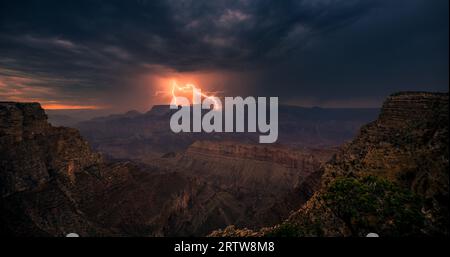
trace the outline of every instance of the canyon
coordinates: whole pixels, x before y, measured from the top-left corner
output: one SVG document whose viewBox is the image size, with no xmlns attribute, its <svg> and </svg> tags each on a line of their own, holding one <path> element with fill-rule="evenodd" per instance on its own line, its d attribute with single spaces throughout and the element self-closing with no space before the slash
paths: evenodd
<svg viewBox="0 0 450 257">
<path fill-rule="evenodd" d="M 74 232 L 82 236 L 252 236 L 284 235 L 286 231 L 295 236 L 361 236 L 378 226 L 383 228 L 379 233 L 383 235 L 439 235 L 448 233 L 448 93 L 404 92 L 391 95 L 386 100 L 378 117 L 373 117 L 373 110 L 331 110 L 280 106 L 280 135 L 278 144 L 258 144 L 256 135 L 249 133 L 229 134 L 200 133 L 175 135 L 168 128 L 171 111 L 167 106 L 156 106 L 146 113 L 132 112 L 93 119 L 76 124 L 77 129 L 51 125 L 45 112 L 38 103 L 0 102 L 0 230 L 2 235 L 27 236 L 62 236 Z M 410 212 L 380 220 L 374 219 L 380 210 L 363 215 L 364 224 L 338 216 L 328 201 L 344 199 L 347 204 L 359 199 L 357 192 L 338 191 L 349 185 L 361 186 L 361 191 L 384 186 L 375 195 L 386 195 L 390 205 Z M 414 223 L 417 228 L 397 230 L 392 224 L 404 224 L 416 206 L 411 202 L 402 205 L 411 195 L 421 197 L 419 212 L 424 221 Z"/>
<path fill-rule="evenodd" d="M 331 156 L 334 150 L 294 150 L 281 146 L 273 149 L 254 144 L 219 141 L 197 141 L 181 151 L 165 153 L 157 158 L 139 162 L 106 158 L 93 150 L 76 129 L 63 127 L 55 127 L 48 123 L 46 114 L 38 103 L 24 103 L 0 102 L 0 140 L 1 230 L 3 235 L 30 236 L 62 236 L 74 232 L 82 236 L 159 236 L 206 235 L 212 230 L 234 224 L 256 228 L 268 224 L 274 224 L 287 217 L 292 206 L 298 207 L 308 198 L 313 189 L 306 191 L 301 197 L 289 198 L 299 184 L 307 184 L 308 179 L 321 164 Z M 312 182 L 311 189 L 317 185 Z"/>
<path fill-rule="evenodd" d="M 170 129 L 170 118 L 174 111 L 169 109 L 169 105 L 159 105 L 151 108 L 148 112 L 142 113 L 135 111 L 96 118 L 80 122 L 74 125 L 92 146 L 96 151 L 100 152 L 110 159 L 124 159 L 149 163 L 155 158 L 159 158 L 166 154 L 175 153 L 184 151 L 195 142 L 204 140 L 217 142 L 222 141 L 229 141 L 253 144 L 258 143 L 258 133 L 204 133 L 173 133 Z M 279 105 L 279 136 L 276 144 L 286 146 L 293 149 L 326 149 L 333 148 L 349 141 L 355 136 L 361 126 L 376 119 L 379 109 L 339 109 L 307 108 L 284 105 Z M 59 124 L 64 123 L 57 117 L 50 115 L 49 121 L 53 124 Z"/>
</svg>

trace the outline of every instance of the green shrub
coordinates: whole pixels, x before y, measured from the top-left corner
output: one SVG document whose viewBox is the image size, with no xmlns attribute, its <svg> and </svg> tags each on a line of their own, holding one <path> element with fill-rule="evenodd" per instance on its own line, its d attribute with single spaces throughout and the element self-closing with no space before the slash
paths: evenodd
<svg viewBox="0 0 450 257">
<path fill-rule="evenodd" d="M 421 212 L 421 200 L 411 192 L 400 187 L 387 180 L 371 176 L 367 176 L 360 178 L 339 178 L 333 181 L 322 196 L 323 201 L 333 214 L 343 221 L 354 236 L 362 236 L 370 232 L 374 232 L 382 235 L 399 236 L 419 234 L 424 222 L 424 218 Z"/>
</svg>

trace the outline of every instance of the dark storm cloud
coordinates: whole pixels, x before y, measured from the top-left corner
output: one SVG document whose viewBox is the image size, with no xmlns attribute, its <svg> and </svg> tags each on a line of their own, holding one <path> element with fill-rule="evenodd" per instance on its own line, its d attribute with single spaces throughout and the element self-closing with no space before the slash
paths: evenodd
<svg viewBox="0 0 450 257">
<path fill-rule="evenodd" d="M 131 64 L 149 63 L 169 66 L 178 70 L 191 70 L 223 66 L 234 68 L 242 63 L 259 64 L 258 61 L 266 57 L 277 57 L 293 47 L 298 47 L 297 43 L 305 43 L 308 34 L 336 28 L 361 16 L 375 5 L 370 1 L 239 1 L 144 1 L 72 1 L 27 1 L 22 5 L 19 1 L 9 2 L 12 6 L 2 6 L 2 24 L 3 40 L 9 41 L 9 48 L 17 47 L 18 52 L 29 50 L 42 50 L 42 52 L 32 54 L 45 56 L 64 55 L 54 50 L 65 51 L 65 54 L 95 63 L 102 62 L 97 58 L 102 52 L 126 61 L 128 57 Z M 78 45 L 86 47 L 91 51 L 76 51 Z M 98 53 L 92 57 L 94 51 Z"/>
<path fill-rule="evenodd" d="M 395 1 L 357 0 L 320 0 L 266 1 L 262 0 L 218 1 L 147 1 L 143 0 L 129 1 L 19 1 L 0 2 L 0 76 L 8 76 L 12 72 L 37 79 L 42 82 L 39 86 L 51 88 L 68 98 L 72 96 L 84 96 L 107 90 L 123 89 L 134 74 L 157 72 L 151 67 L 165 67 L 179 71 L 230 70 L 253 72 L 255 78 L 243 82 L 257 87 L 260 95 L 278 95 L 291 102 L 306 97 L 319 101 L 340 100 L 350 100 L 354 97 L 366 98 L 379 97 L 395 90 L 409 89 L 427 89 L 442 90 L 448 86 L 448 1 L 403 0 Z"/>
</svg>

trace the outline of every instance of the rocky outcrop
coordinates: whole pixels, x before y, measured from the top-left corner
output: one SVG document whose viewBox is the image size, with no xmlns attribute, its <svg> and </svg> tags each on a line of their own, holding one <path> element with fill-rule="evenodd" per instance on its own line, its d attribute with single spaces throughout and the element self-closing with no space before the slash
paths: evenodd
<svg viewBox="0 0 450 257">
<path fill-rule="evenodd" d="M 98 164 L 101 160 L 100 155 L 92 152 L 87 142 L 83 140 L 77 130 L 73 129 L 51 127 L 47 122 L 47 117 L 43 109 L 36 103 L 31 104 L 9 103 L 2 102 L 0 105 L 0 149 L 1 157 L 0 170 L 1 196 L 5 197 L 14 193 L 35 189 L 50 181 L 53 176 L 60 175 L 72 179 L 75 173 L 82 171 L 93 165 Z"/>
<path fill-rule="evenodd" d="M 320 188 L 305 204 L 280 226 L 264 231 L 264 235 L 274 234 L 279 236 L 284 234 L 307 236 L 364 236 L 368 228 L 385 236 L 394 235 L 407 235 L 411 233 L 425 235 L 448 235 L 449 215 L 448 209 L 449 193 L 448 106 L 448 93 L 402 92 L 390 96 L 385 102 L 378 119 L 362 127 L 357 137 L 351 142 L 343 147 L 322 169 L 323 174 Z M 416 204 L 414 195 L 420 200 L 420 215 L 424 218 L 424 222 L 413 222 L 408 219 L 416 218 L 409 208 Z M 363 205 L 343 205 L 350 210 L 346 212 L 329 203 L 330 199 L 347 203 L 357 202 Z M 380 206 L 388 206 L 394 210 L 389 217 L 379 219 L 377 224 L 375 217 L 381 213 L 385 214 L 391 210 L 376 209 Z M 367 195 L 348 194 L 340 195 L 341 199 L 332 198 L 340 194 L 358 188 Z M 368 197 L 377 197 L 380 202 L 367 201 Z M 392 224 L 401 224 L 402 229 L 394 230 Z M 233 229 L 235 235 L 241 233 L 239 229 Z M 383 188 L 388 191 L 376 191 L 376 188 Z M 365 219 L 364 226 L 357 222 Z M 216 231 L 213 235 L 222 235 Z M 398 209 L 403 205 L 405 210 Z M 352 215 L 357 216 L 354 220 Z"/>
<path fill-rule="evenodd" d="M 44 111 L 38 103 L 23 104 L 11 102 L 0 102 L 0 135 L 3 140 L 9 139 L 16 141 L 20 141 L 24 138 L 28 138 L 33 137 L 34 134 L 41 134 L 45 132 L 45 130 L 49 128 L 49 125 L 46 121 L 47 117 Z"/>
<path fill-rule="evenodd" d="M 73 183 L 77 174 L 101 162 L 100 156 L 92 152 L 88 145 L 74 129 L 51 127 L 47 122 L 47 117 L 38 103 L 20 103 L 0 102 L 0 167 L 1 215 L 2 227 L 6 227 L 1 233 L 22 234 L 36 232 L 47 235 L 58 234 L 67 229 L 67 233 L 72 229 L 83 233 L 92 230 L 102 233 L 102 229 L 96 229 L 81 213 L 76 211 L 76 204 L 69 194 L 65 194 L 62 188 L 58 184 L 63 181 L 67 184 Z"/>
<path fill-rule="evenodd" d="M 180 231 L 166 229 L 174 213 L 185 212 L 204 201 L 203 195 L 211 195 L 213 191 L 202 182 L 174 173 L 162 173 L 155 169 L 138 167 L 128 162 L 108 163 L 97 153 L 92 151 L 88 144 L 74 128 L 54 127 L 48 124 L 46 115 L 38 103 L 20 103 L 0 102 L 0 234 L 19 236 L 62 236 L 74 232 L 82 236 L 145 236 L 175 234 Z"/>
<path fill-rule="evenodd" d="M 378 119 L 362 128 L 357 138 L 348 145 L 344 147 L 334 160 L 326 165 L 324 177 L 324 183 L 328 183 L 333 177 L 355 174 L 365 174 L 381 176 L 412 189 L 413 191 L 423 195 L 434 195 L 434 193 L 426 193 L 430 190 L 434 191 L 439 188 L 443 193 L 448 192 L 448 142 L 448 94 L 438 93 L 412 92 L 392 94 L 385 102 L 380 115 Z"/>
<path fill-rule="evenodd" d="M 448 111 L 446 111 L 448 104 L 448 93 L 413 92 L 401 92 L 399 93 L 393 94 L 387 98 L 383 105 L 380 115 L 376 123 L 379 127 L 389 128 L 397 131 L 412 126 L 416 126 L 426 121 L 435 123 L 436 126 L 448 119 Z M 433 129 L 433 127 L 429 127 L 425 129 Z"/>
<path fill-rule="evenodd" d="M 449 165 L 448 138 L 449 102 L 448 93 L 404 92 L 391 95 L 385 102 L 380 115 L 378 119 L 362 128 L 357 138 L 348 145 L 336 156 L 334 160 L 325 166 L 323 179 L 324 187 L 336 177 L 372 175 L 385 178 L 398 184 L 422 197 L 424 202 L 423 211 L 427 219 L 426 233 L 433 234 L 448 234 L 448 206 L 449 178 L 448 171 Z"/>
</svg>

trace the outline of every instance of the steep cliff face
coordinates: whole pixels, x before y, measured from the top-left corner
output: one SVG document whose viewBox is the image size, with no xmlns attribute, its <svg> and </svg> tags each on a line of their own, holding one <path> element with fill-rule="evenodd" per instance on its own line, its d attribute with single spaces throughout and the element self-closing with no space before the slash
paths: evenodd
<svg viewBox="0 0 450 257">
<path fill-rule="evenodd" d="M 448 94 L 440 93 L 412 92 L 404 92 L 391 95 L 384 103 L 380 116 L 376 121 L 367 125 L 362 128 L 358 137 L 341 151 L 332 162 L 325 166 L 323 179 L 324 187 L 336 177 L 373 175 L 388 179 L 420 196 L 424 202 L 422 211 L 426 217 L 426 225 L 423 232 L 433 234 L 448 233 L 448 208 L 449 178 L 448 173 L 449 163 L 448 138 L 449 104 Z"/>
<path fill-rule="evenodd" d="M 448 159 L 445 155 L 448 150 L 448 94 L 439 94 L 416 92 L 406 92 L 392 95 L 385 101 L 380 115 L 377 120 L 362 127 L 358 136 L 337 155 L 334 161 L 330 163 L 324 178 L 355 172 L 361 172 L 382 175 L 402 183 L 414 184 L 414 179 L 421 176 L 415 172 L 420 172 L 424 169 L 430 172 L 442 175 L 442 167 L 430 167 L 420 162 L 428 162 L 443 165 L 448 165 Z"/>
<path fill-rule="evenodd" d="M 192 198 L 201 203 L 203 195 L 211 195 L 211 189 L 202 183 L 178 174 L 163 174 L 152 168 L 143 170 L 130 163 L 105 163 L 100 155 L 92 151 L 87 142 L 83 140 L 77 130 L 68 128 L 50 126 L 47 122 L 47 117 L 39 104 L 0 102 L 0 234 L 20 236 L 63 236 L 72 232 L 85 236 L 120 235 L 153 235 L 176 234 L 176 231 L 166 229 L 173 213 L 192 208 Z"/>
<path fill-rule="evenodd" d="M 362 127 L 358 136 L 350 143 L 344 146 L 322 169 L 323 175 L 320 189 L 303 206 L 281 225 L 274 228 L 256 232 L 230 228 L 224 231 L 217 231 L 212 235 L 241 235 L 264 234 L 310 236 L 363 236 L 369 232 L 376 232 L 382 235 L 415 235 L 419 234 L 434 235 L 448 234 L 449 217 L 448 208 L 449 197 L 448 104 L 448 93 L 404 92 L 391 95 L 385 102 L 377 120 Z"/>
<path fill-rule="evenodd" d="M 310 197 L 319 185 L 316 172 L 324 162 L 330 158 L 335 150 L 296 150 L 278 145 L 249 144 L 227 141 L 196 141 L 183 153 L 165 155 L 156 165 L 168 168 L 178 173 L 201 179 L 215 189 L 215 194 L 195 212 L 195 216 L 191 216 L 190 228 L 185 228 L 186 231 L 202 231 L 204 235 L 216 228 L 224 227 L 229 224 L 254 228 L 275 224 L 288 217 L 290 211 L 295 210 Z M 181 226 L 174 222 L 174 226 Z"/>
<path fill-rule="evenodd" d="M 82 139 L 77 130 L 73 129 L 51 127 L 47 122 L 47 117 L 44 111 L 39 104 L 0 103 L 0 154 L 2 161 L 0 165 L 1 171 L 0 177 L 1 189 L 1 196 L 4 197 L 19 192 L 35 189 L 44 184 L 49 182 L 52 176 L 60 175 L 71 179 L 74 178 L 74 174 L 101 162 L 101 156 L 91 151 L 87 142 Z"/>
<path fill-rule="evenodd" d="M 77 174 L 92 166 L 100 163 L 100 156 L 92 152 L 85 141 L 83 141 L 77 131 L 72 129 L 51 127 L 47 122 L 47 117 L 38 103 L 27 104 L 0 102 L 0 180 L 2 220 L 3 233 L 19 234 L 59 234 L 63 231 L 75 230 L 84 233 L 95 230 L 102 234 L 102 229 L 96 229 L 81 213 L 76 211 L 76 205 L 70 195 L 64 193 L 62 188 L 57 185 L 63 181 L 73 182 Z"/>
<path fill-rule="evenodd" d="M 0 115 L 0 128 L 1 136 L 7 136 L 11 137 L 11 139 L 19 141 L 25 138 L 29 138 L 33 136 L 33 134 L 41 134 L 50 127 L 46 121 L 47 117 L 45 113 L 38 103 L 23 104 L 19 103 L 9 102 L 0 102 Z"/>
<path fill-rule="evenodd" d="M 258 198 L 247 200 L 265 212 L 256 214 L 273 218 L 266 220 L 260 220 L 260 225 L 269 224 L 284 217 L 291 211 L 296 209 L 313 195 L 320 185 L 320 179 L 322 172 L 321 167 L 335 153 L 337 149 L 294 149 L 280 145 L 245 144 L 234 142 L 222 142 L 200 141 L 193 144 L 178 161 L 191 173 L 198 174 L 224 188 L 228 188 L 239 191 L 243 198 L 253 195 Z M 257 219 L 249 219 L 256 221 Z"/>
</svg>

